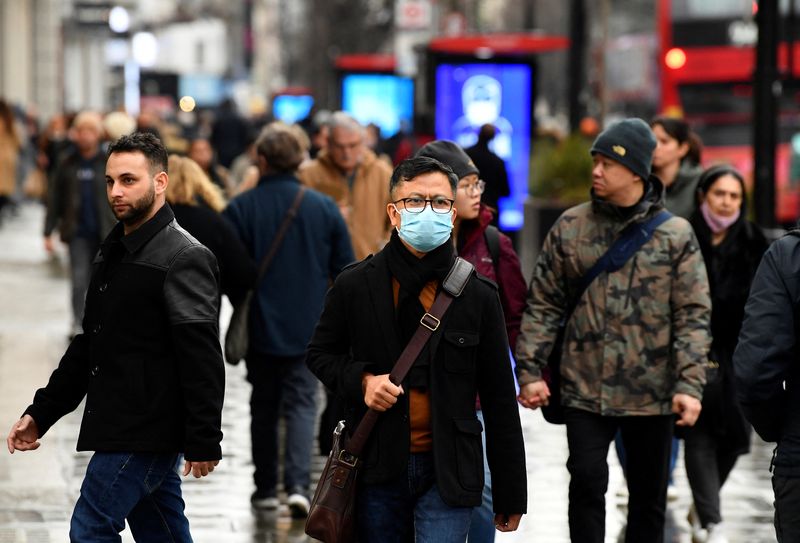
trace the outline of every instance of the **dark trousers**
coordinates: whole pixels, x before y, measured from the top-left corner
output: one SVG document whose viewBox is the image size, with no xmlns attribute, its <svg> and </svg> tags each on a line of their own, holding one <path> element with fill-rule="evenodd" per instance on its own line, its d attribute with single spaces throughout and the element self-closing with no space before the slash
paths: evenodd
<svg viewBox="0 0 800 543">
<path fill-rule="evenodd" d="M 257 490 L 266 495 L 275 495 L 279 472 L 279 460 L 278 425 L 281 415 L 284 419 L 286 431 L 283 459 L 283 476 L 284 488 L 289 492 L 296 490 L 308 491 L 310 483 L 310 471 L 316 411 L 316 394 L 318 382 L 306 365 L 305 356 L 295 357 L 280 357 L 251 353 L 247 354 L 248 381 L 252 384 L 251 403 L 251 433 L 253 462 L 255 467 L 254 480 Z"/>
<path fill-rule="evenodd" d="M 653 416 L 619 417 L 603 416 L 582 410 L 567 408 L 565 414 L 569 452 L 567 467 L 571 477 L 569 489 L 569 522 L 571 541 L 578 543 L 603 543 L 605 536 L 605 494 L 607 490 L 609 473 L 607 459 L 610 444 L 619 429 L 627 454 L 627 482 L 629 491 L 628 514 L 625 543 L 662 543 L 664 539 L 664 528 L 669 464 L 674 416 Z"/>
<path fill-rule="evenodd" d="M 684 453 L 687 476 L 691 489 L 696 510 L 702 526 L 706 527 L 711 523 L 717 524 L 721 522 L 720 491 L 736 462 L 738 455 L 720 446 L 711 429 L 703 425 L 689 429 L 684 435 L 685 449 Z"/>
<path fill-rule="evenodd" d="M 800 478 L 773 476 L 773 486 L 775 497 L 775 512 L 774 523 L 778 543 L 794 543 L 800 541 Z"/>
</svg>

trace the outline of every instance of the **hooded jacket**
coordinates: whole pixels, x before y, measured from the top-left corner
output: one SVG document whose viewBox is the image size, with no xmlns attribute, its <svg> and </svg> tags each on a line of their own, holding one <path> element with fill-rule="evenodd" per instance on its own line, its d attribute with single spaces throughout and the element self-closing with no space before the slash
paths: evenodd
<svg viewBox="0 0 800 543">
<path fill-rule="evenodd" d="M 710 342 L 709 328 L 711 308 L 707 275 L 697 240 L 688 221 L 676 216 L 659 226 L 650 240 L 617 272 L 600 274 L 583 293 L 566 327 L 561 364 L 563 405 L 603 415 L 619 416 L 670 415 L 672 398 L 675 393 L 686 393 L 701 400 L 705 379 L 705 365 Z M 645 221 L 663 209 L 664 187 L 656 177 L 651 176 L 646 185 L 645 194 L 635 207 L 623 210 L 597 198 L 567 210 L 549 232 L 535 267 L 516 351 L 518 379 L 522 385 L 539 380 L 553 346 L 561 320 L 580 279 L 605 252 L 629 223 Z"/>
<path fill-rule="evenodd" d="M 689 220 L 698 206 L 697 190 L 699 178 L 703 171 L 702 167 L 684 161 L 681 166 L 674 181 L 670 186 L 666 188 L 664 205 L 669 211 L 678 216 Z"/>
</svg>

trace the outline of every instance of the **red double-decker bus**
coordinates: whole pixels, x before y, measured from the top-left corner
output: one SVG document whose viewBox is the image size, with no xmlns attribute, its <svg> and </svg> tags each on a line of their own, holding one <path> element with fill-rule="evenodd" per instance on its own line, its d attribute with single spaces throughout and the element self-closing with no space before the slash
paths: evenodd
<svg viewBox="0 0 800 543">
<path fill-rule="evenodd" d="M 662 72 L 661 89 L 661 109 L 663 113 L 683 116 L 704 141 L 703 161 L 708 164 L 724 162 L 734 165 L 751 181 L 753 168 L 753 90 L 752 81 L 755 65 L 758 30 L 755 18 L 759 5 L 751 0 L 658 0 L 659 46 Z M 783 224 L 793 223 L 800 213 L 800 137 L 800 89 L 794 82 L 800 73 L 800 14 L 800 0 L 786 0 L 780 0 L 779 50 L 778 67 L 784 78 L 779 106 L 778 143 L 776 162 L 776 219 Z M 793 20 L 791 5 L 793 1 L 798 16 Z"/>
</svg>

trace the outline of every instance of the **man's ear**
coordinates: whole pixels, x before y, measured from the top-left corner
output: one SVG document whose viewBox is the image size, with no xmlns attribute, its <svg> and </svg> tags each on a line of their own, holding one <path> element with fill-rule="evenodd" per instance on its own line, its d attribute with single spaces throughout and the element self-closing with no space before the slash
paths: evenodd
<svg viewBox="0 0 800 543">
<path fill-rule="evenodd" d="M 399 212 L 397 209 L 396 205 L 392 203 L 387 203 L 387 213 L 391 224 L 393 228 L 398 228 L 401 223 L 401 217 Z"/>
<path fill-rule="evenodd" d="M 263 173 L 267 171 L 269 167 L 269 165 L 266 159 L 263 155 L 259 154 L 257 156 L 257 164 L 259 171 Z"/>
<path fill-rule="evenodd" d="M 154 178 L 155 190 L 156 194 L 161 194 L 165 192 L 167 188 L 169 182 L 167 173 L 161 170 Z"/>
</svg>

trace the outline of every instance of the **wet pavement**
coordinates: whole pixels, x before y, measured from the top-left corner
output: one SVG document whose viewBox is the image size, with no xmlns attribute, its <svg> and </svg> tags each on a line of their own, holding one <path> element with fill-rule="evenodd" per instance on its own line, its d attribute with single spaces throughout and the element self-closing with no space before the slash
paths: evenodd
<svg viewBox="0 0 800 543">
<path fill-rule="evenodd" d="M 35 389 L 44 385 L 66 347 L 69 328 L 69 284 L 66 272 L 66 250 L 60 247 L 55 258 L 46 256 L 40 234 L 44 211 L 35 204 L 24 204 L 0 226 L 0 425 L 2 436 L 32 399 Z M 183 490 L 194 539 L 197 543 L 254 542 L 294 543 L 307 541 L 301 522 L 291 520 L 285 507 L 271 514 L 252 512 L 248 499 L 253 490 L 249 446 L 249 389 L 242 366 L 227 367 L 226 399 L 223 417 L 224 459 L 212 475 L 201 480 L 185 479 Z M 42 543 L 67 541 L 69 518 L 90 453 L 75 453 L 75 446 L 82 407 L 56 424 L 42 441 L 39 451 L 10 455 L 0 452 L 0 543 Z M 529 510 L 517 532 L 498 535 L 497 542 L 568 542 L 567 503 L 566 441 L 564 428 L 545 423 L 538 412 L 521 412 L 528 458 Z M 755 437 L 752 453 L 740 459 L 722 493 L 723 515 L 731 543 L 755 543 L 776 541 L 772 525 L 772 493 L 768 468 L 772 448 Z M 669 504 L 667 538 L 668 543 L 691 542 L 686 516 L 691 500 L 683 466 L 680 461 L 674 474 L 678 497 Z M 621 491 L 624 481 L 614 453 L 610 452 L 611 476 L 607 498 L 607 542 L 621 541 L 627 497 Z M 317 456 L 315 473 L 322 467 L 323 459 Z M 223 322 L 231 310 L 227 305 L 223 310 Z M 133 541 L 127 530 L 122 541 Z"/>
</svg>

